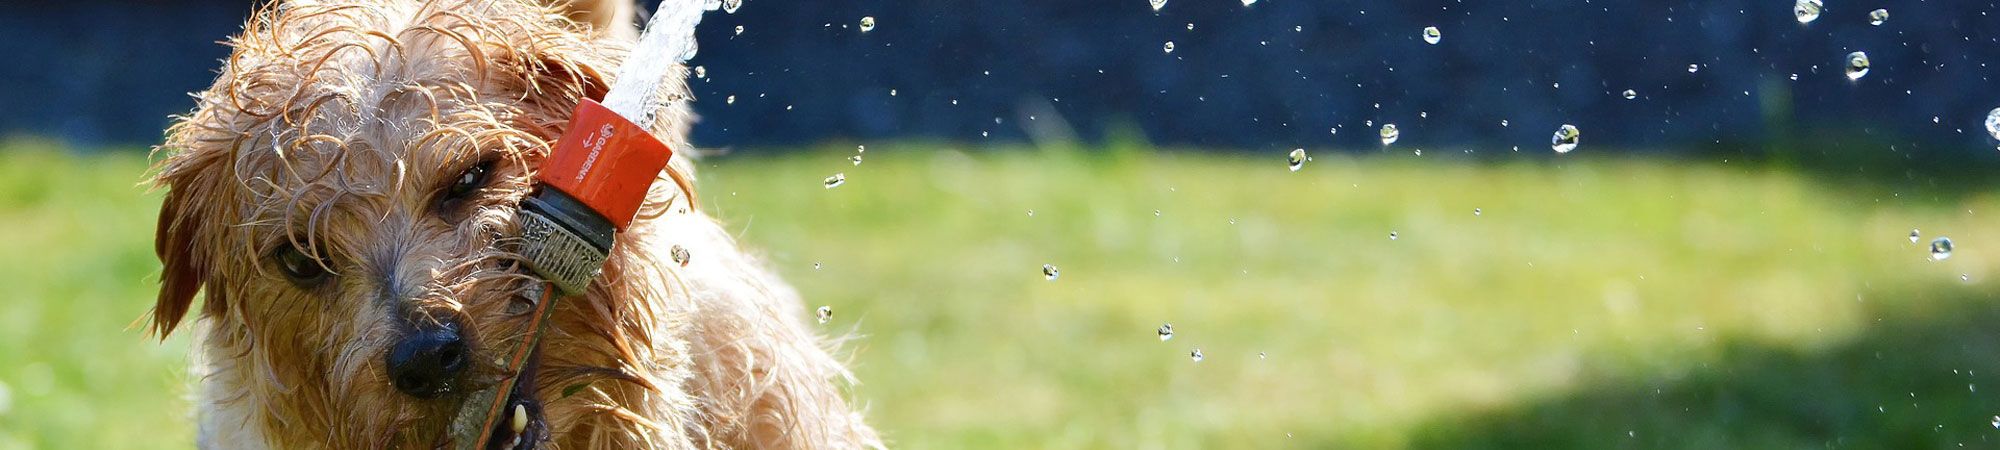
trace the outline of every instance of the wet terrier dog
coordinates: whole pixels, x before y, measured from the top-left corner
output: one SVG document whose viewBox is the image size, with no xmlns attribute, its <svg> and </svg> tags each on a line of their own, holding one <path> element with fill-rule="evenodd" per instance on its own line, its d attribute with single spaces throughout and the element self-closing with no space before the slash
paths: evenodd
<svg viewBox="0 0 2000 450">
<path fill-rule="evenodd" d="M 602 98 L 634 35 L 616 0 L 570 9 L 522 0 L 333 0 L 281 2 L 262 8 L 228 44 L 233 50 L 212 87 L 198 94 L 198 106 L 169 129 L 153 177 L 167 193 L 158 222 L 156 250 L 165 267 L 151 325 L 161 337 L 170 334 L 204 294 L 196 320 L 198 443 L 205 448 L 435 448 L 446 445 L 448 422 L 470 393 L 508 376 L 495 345 L 521 336 L 540 287 L 514 251 L 517 206 L 580 98 Z M 601 276 L 581 295 L 558 303 L 539 347 L 508 400 L 528 413 L 523 431 L 494 440 L 521 448 L 880 448 L 874 432 L 843 396 L 851 375 L 830 353 L 831 341 L 808 328 L 796 293 L 740 249 L 718 223 L 693 206 L 692 167 L 683 151 L 655 185 L 637 219 L 619 236 Z M 671 147 L 684 150 L 691 114 L 681 106 L 647 125 Z M 686 99 L 683 67 L 663 95 Z"/>
</svg>

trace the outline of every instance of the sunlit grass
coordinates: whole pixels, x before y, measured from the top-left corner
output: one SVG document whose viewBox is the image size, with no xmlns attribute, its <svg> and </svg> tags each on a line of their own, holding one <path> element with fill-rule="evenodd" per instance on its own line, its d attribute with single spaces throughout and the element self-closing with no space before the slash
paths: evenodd
<svg viewBox="0 0 2000 450">
<path fill-rule="evenodd" d="M 12 141 L 0 150 L 0 287 L 0 387 L 0 407 L 0 448 L 126 448 L 191 447 L 193 436 L 191 413 L 183 401 L 186 391 L 186 337 L 177 337 L 162 345 L 130 325 L 151 307 L 158 270 L 150 244 L 159 198 L 136 186 L 147 165 L 141 154 L 80 158 L 54 153 L 58 148 Z"/>
<path fill-rule="evenodd" d="M 1402 155 L 1349 158 L 1321 152 L 1299 172 L 1287 171 L 1284 152 L 1244 156 L 1185 152 L 980 150 L 918 145 L 871 145 L 862 166 L 850 166 L 848 149 L 766 156 L 754 152 L 702 162 L 703 207 L 721 216 L 807 296 L 808 307 L 833 306 L 828 334 L 858 333 L 850 348 L 870 418 L 901 448 L 1172 448 L 1403 447 L 1446 432 L 1438 424 L 1561 397 L 1605 380 L 1648 379 L 1706 370 L 1733 346 L 1758 345 L 1809 353 L 1844 346 L 1868 332 L 1881 308 L 1944 308 L 1918 292 L 1982 292 L 1997 254 L 1981 243 L 2000 239 L 1979 215 L 2000 206 L 1991 195 L 1937 195 L 1722 164 L 1567 157 L 1494 163 Z M 137 153 L 75 158 L 15 146 L 0 153 L 0 281 L 14 289 L 0 316 L 0 379 L 13 399 L 0 413 L 0 448 L 185 448 L 193 435 L 186 404 L 185 337 L 158 345 L 127 325 L 147 310 L 157 269 L 149 247 L 158 198 L 134 186 L 146 164 Z M 1820 446 L 1827 436 L 1753 429 L 1720 421 L 1672 425 L 1721 437 L 1721 443 Z M 1939 407 L 1910 412 L 1963 434 L 1999 412 Z M 1938 263 L 1905 237 L 1911 227 L 1958 241 L 1957 254 Z M 1900 386 L 1839 386 L 1852 391 L 1901 396 Z M 844 171 L 847 184 L 826 190 L 820 180 Z M 1170 321 L 1177 335 L 1162 343 L 1153 330 Z M 1572 414 L 1578 428 L 1612 418 Z M 1061 267 L 1059 280 L 1043 280 L 1042 263 Z M 1640 419 L 1669 413 L 1637 408 L 1624 413 Z M 1847 427 L 1838 433 L 1866 436 L 1869 427 Z M 1828 400 L 1822 408 L 1861 408 Z"/>
<path fill-rule="evenodd" d="M 847 165 L 843 153 L 726 160 L 705 174 L 710 202 L 814 301 L 842 312 L 834 330 L 859 329 L 857 364 L 878 423 L 910 448 L 1270 448 L 1297 445 L 1395 447 L 1424 432 L 1416 422 L 1563 392 L 1584 374 L 1678 372 L 1705 363 L 1725 341 L 1747 340 L 1789 347 L 1835 346 L 1870 321 L 1856 295 L 1906 284 L 1955 289 L 1963 272 L 1982 282 L 1990 255 L 1967 243 L 1992 235 L 1962 210 L 1997 204 L 1988 196 L 1960 205 L 1910 205 L 1862 186 L 1827 186 L 1798 174 L 1664 161 L 1564 160 L 1490 164 L 1402 156 L 1318 157 L 1297 173 L 1287 171 L 1282 151 L 1255 158 L 1187 153 L 1117 153 L 1110 156 L 876 145 L 859 168 Z M 1911 226 L 1958 237 L 1961 254 L 1936 264 L 1904 237 Z M 816 180 L 845 171 L 847 185 L 827 191 Z M 1047 262 L 1063 269 L 1059 281 L 1043 281 L 1038 268 Z M 1154 337 L 1155 328 L 1170 321 L 1178 334 L 1164 344 Z M 1196 347 L 1206 354 L 1199 364 L 1187 356 Z"/>
</svg>

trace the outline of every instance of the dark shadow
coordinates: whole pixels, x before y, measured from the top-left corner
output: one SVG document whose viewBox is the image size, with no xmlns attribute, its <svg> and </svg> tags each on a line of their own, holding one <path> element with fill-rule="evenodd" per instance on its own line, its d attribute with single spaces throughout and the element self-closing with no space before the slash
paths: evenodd
<svg viewBox="0 0 2000 450">
<path fill-rule="evenodd" d="M 1850 341 L 1819 350 L 1801 350 L 1740 341 L 1726 345 L 1719 359 L 1670 374 L 1582 375 L 1578 388 L 1555 397 L 1435 419 L 1417 428 L 1413 448 L 1611 449 L 1616 448 L 2000 448 L 2000 431 L 1995 425 L 2000 409 L 2000 296 L 1971 290 L 1899 296 L 1869 295 L 1875 324 Z"/>
<path fill-rule="evenodd" d="M 2000 180 L 1989 175 L 2000 169 L 2000 153 L 1989 147 L 1937 139 L 1912 138 L 1908 136 L 1834 132 L 1822 132 L 1795 137 L 1779 138 L 1760 143 L 1694 148 L 1690 152 L 1708 161 L 1755 170 L 1787 170 L 1809 176 L 1829 186 L 1837 186 L 1844 190 L 1860 188 L 1868 195 L 1909 199 L 1913 201 L 1947 203 L 2000 188 Z"/>
</svg>

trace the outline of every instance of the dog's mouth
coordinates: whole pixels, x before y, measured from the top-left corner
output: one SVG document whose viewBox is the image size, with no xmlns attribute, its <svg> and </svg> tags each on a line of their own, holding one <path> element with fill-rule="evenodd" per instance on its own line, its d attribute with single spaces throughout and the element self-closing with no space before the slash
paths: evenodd
<svg viewBox="0 0 2000 450">
<path fill-rule="evenodd" d="M 440 443 L 453 442 L 457 444 L 435 446 L 439 448 L 464 449 L 483 441 L 477 448 L 481 450 L 525 450 L 537 448 L 550 437 L 542 400 L 536 395 L 542 357 L 539 340 L 503 340 L 491 343 L 487 353 L 493 361 L 485 373 L 491 374 L 490 384 L 472 391 L 463 397 L 451 427 Z M 539 303 L 550 301 L 543 294 L 547 288 L 541 281 L 527 281 L 509 297 L 505 312 L 507 316 L 519 319 L 516 326 L 528 327 L 528 333 L 508 335 L 529 336 L 539 333 L 537 315 L 544 310 Z M 534 342 L 523 355 L 522 342 Z M 518 372 L 511 371 L 511 364 L 519 364 Z"/>
<path fill-rule="evenodd" d="M 492 427 L 488 432 L 486 450 L 526 450 L 535 448 L 549 436 L 542 403 L 536 396 L 541 358 L 541 344 L 539 339 L 530 339 L 532 343 L 525 360 L 521 362 L 519 372 L 513 375 L 513 382 L 503 401 L 500 417 L 491 419 Z M 550 290 L 546 283 L 539 281 L 527 281 L 510 300 L 509 310 L 529 319 L 525 322 L 529 328 L 526 335 L 532 337 L 538 335 L 543 330 L 537 329 L 541 323 L 536 316 L 545 308 L 553 306 L 541 304 L 554 300 L 547 295 Z"/>
<path fill-rule="evenodd" d="M 536 381 L 540 360 L 538 347 L 528 357 L 503 403 L 501 417 L 497 418 L 488 433 L 486 450 L 526 450 L 535 448 L 540 443 L 546 440 L 548 433 L 541 402 L 535 397 Z"/>
</svg>

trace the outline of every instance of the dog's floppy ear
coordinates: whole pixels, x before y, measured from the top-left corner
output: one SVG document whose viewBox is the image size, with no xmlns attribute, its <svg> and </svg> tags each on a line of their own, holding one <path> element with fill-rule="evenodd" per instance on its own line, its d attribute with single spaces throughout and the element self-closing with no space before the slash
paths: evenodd
<svg viewBox="0 0 2000 450">
<path fill-rule="evenodd" d="M 155 251 L 163 266 L 160 289 L 151 317 L 151 332 L 163 340 L 174 330 L 190 309 L 195 297 L 211 274 L 213 257 L 205 244 L 209 237 L 208 222 L 214 219 L 202 205 L 212 194 L 206 186 L 213 182 L 202 175 L 215 169 L 217 158 L 185 153 L 163 160 L 153 181 L 155 186 L 167 188 L 167 192 L 158 220 L 155 238 Z M 219 311 L 221 301 L 210 293 L 207 307 Z"/>
<path fill-rule="evenodd" d="M 544 0 L 548 4 L 556 8 L 565 16 L 572 20 L 588 25 L 594 30 L 625 40 L 631 40 L 637 37 L 636 20 L 636 3 L 630 0 Z"/>
<path fill-rule="evenodd" d="M 616 69 L 609 67 L 600 68 L 598 62 L 561 51 L 545 51 L 535 53 L 527 66 L 525 73 L 530 101 L 552 107 L 560 107 L 565 113 L 582 99 L 603 100 L 611 86 L 602 70 Z"/>
<path fill-rule="evenodd" d="M 520 105 L 525 113 L 515 125 L 552 143 L 566 127 L 572 112 L 583 99 L 602 101 L 609 89 L 610 84 L 604 70 L 611 70 L 589 56 L 587 52 L 564 45 L 553 45 L 540 48 L 527 49 L 514 54 L 504 77 L 497 80 L 506 84 L 501 88 L 519 94 Z"/>
<path fill-rule="evenodd" d="M 545 79 L 572 80 L 579 93 L 583 97 L 598 101 L 602 101 L 608 93 L 610 86 L 606 76 L 602 73 L 600 68 L 588 63 L 571 60 L 544 60 L 548 63 L 543 66 L 547 69 L 541 76 Z"/>
</svg>

